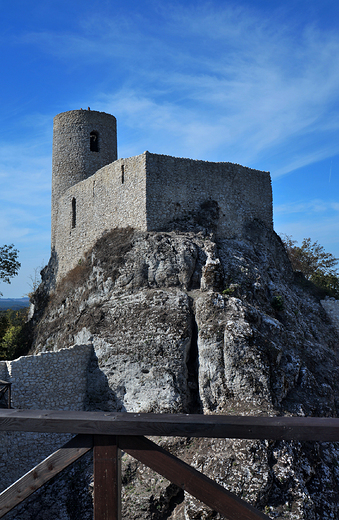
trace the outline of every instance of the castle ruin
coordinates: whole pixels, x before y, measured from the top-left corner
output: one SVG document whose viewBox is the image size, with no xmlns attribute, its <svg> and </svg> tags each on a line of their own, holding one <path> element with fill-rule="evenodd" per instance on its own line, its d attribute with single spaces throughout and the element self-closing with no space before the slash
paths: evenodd
<svg viewBox="0 0 339 520">
<path fill-rule="evenodd" d="M 116 120 L 114 116 L 101 112 L 86 110 L 74 110 L 59 114 L 54 119 L 52 183 L 52 251 L 57 258 L 58 280 L 78 264 L 84 255 L 104 232 L 116 228 L 132 227 L 142 231 L 160 231 L 168 229 L 169 224 L 187 219 L 207 204 L 213 204 L 217 210 L 216 235 L 223 238 L 241 237 L 245 224 L 257 218 L 273 228 L 271 182 L 269 173 L 226 162 L 209 162 L 154 154 L 147 151 L 140 155 L 124 159 L 117 159 L 117 141 Z"/>
</svg>

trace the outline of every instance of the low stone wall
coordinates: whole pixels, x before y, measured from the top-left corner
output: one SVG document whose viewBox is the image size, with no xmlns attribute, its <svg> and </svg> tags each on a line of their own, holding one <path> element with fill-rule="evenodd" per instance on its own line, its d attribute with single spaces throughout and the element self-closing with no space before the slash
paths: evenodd
<svg viewBox="0 0 339 520">
<path fill-rule="evenodd" d="M 328 298 L 330 299 L 323 300 L 322 299 L 321 304 L 324 309 L 332 322 L 332 323 L 338 332 L 339 335 L 339 300 L 337 300 L 333 298 Z"/>
<path fill-rule="evenodd" d="M 7 362 L 3 361 L 0 361 L 0 380 L 8 381 L 9 375 L 8 376 Z"/>
<path fill-rule="evenodd" d="M 19 409 L 75 410 L 80 411 L 84 409 L 87 389 L 87 371 L 92 349 L 91 345 L 79 345 L 55 352 L 47 352 L 32 356 L 24 356 L 12 361 L 0 361 L 0 378 L 12 383 L 12 407 Z M 2 432 L 0 434 L 0 490 L 3 490 L 54 451 L 64 444 L 72 436 L 67 434 L 58 434 L 15 432 Z"/>
</svg>

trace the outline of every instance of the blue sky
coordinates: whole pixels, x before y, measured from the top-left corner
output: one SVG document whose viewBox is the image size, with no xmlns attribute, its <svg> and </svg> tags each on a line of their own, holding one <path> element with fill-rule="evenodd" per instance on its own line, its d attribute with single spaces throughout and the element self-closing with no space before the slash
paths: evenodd
<svg viewBox="0 0 339 520">
<path fill-rule="evenodd" d="M 50 204 L 53 115 L 64 111 L 89 107 L 113 114 L 118 118 L 118 157 L 128 157 L 146 151 L 213 161 L 229 161 L 272 172 L 275 229 L 300 241 L 306 236 L 318 241 L 330 252 L 339 258 L 339 32 L 339 3 L 327 0 L 243 1 L 157 1 L 21 0 L 13 0 L 3 5 L 0 21 L 1 98 L 0 123 L 2 129 L 0 147 L 0 245 L 14 243 L 20 252 L 21 272 L 10 284 L 0 284 L 3 297 L 20 297 L 30 291 L 30 279 L 36 268 L 47 263 L 50 253 Z"/>
</svg>

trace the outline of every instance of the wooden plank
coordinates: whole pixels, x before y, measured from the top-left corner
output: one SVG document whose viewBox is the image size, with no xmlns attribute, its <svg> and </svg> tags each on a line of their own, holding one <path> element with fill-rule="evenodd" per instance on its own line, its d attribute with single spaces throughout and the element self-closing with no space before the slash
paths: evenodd
<svg viewBox="0 0 339 520">
<path fill-rule="evenodd" d="M 144 437 L 130 436 L 121 436 L 119 439 L 119 445 L 121 449 L 151 468 L 210 507 L 224 516 L 229 520 L 268 520 L 270 518 L 218 484 L 154 443 Z"/>
<path fill-rule="evenodd" d="M 94 435 L 93 459 L 94 481 L 94 520 L 121 520 L 121 459 L 120 450 L 118 446 L 116 436 Z"/>
<path fill-rule="evenodd" d="M 0 519 L 17 505 L 46 483 L 65 468 L 77 460 L 89 451 L 93 445 L 93 438 L 89 435 L 77 435 L 61 448 L 48 457 L 12 485 L 5 490 L 0 495 Z"/>
<path fill-rule="evenodd" d="M 339 418 L 291 417 L 249 417 L 206 415 L 154 414 L 143 414 L 99 412 L 52 411 L 0 409 L 0 430 L 19 431 L 26 431 L 118 435 L 128 435 L 210 437 L 254 439 L 296 440 L 334 442 L 339 442 Z"/>
</svg>

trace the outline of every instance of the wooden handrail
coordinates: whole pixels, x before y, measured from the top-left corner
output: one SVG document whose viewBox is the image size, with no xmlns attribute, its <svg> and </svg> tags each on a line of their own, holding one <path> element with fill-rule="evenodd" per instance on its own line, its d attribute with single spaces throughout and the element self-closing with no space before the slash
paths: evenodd
<svg viewBox="0 0 339 520">
<path fill-rule="evenodd" d="M 272 417 L 203 415 L 169 414 L 144 414 L 108 412 L 56 411 L 38 410 L 0 409 L 0 430 L 15 431 L 108 435 L 124 435 L 169 436 L 223 438 L 260 439 L 336 442 L 339 438 L 339 418 L 293 417 Z"/>
<path fill-rule="evenodd" d="M 90 450 L 93 445 L 94 479 L 94 520 L 120 520 L 120 449 L 147 465 L 230 520 L 269 520 L 268 516 L 259 511 L 151 441 L 143 436 L 169 436 L 255 439 L 294 440 L 333 442 L 339 441 L 339 418 L 289 417 L 268 417 L 166 414 L 138 414 L 130 413 L 53 411 L 0 409 L 0 430 L 36 432 L 72 433 L 79 434 L 62 448 L 46 459 L 9 488 L 0 494 L 0 518 L 17 505 L 36 489 Z"/>
<path fill-rule="evenodd" d="M 92 436 L 84 436 L 77 436 L 71 440 L 61 448 L 45 459 L 39 464 L 10 486 L 0 494 L 0 519 L 4 516 L 17 505 L 23 501 L 64 469 L 73 463 L 89 451 L 93 446 L 93 441 Z"/>
</svg>

